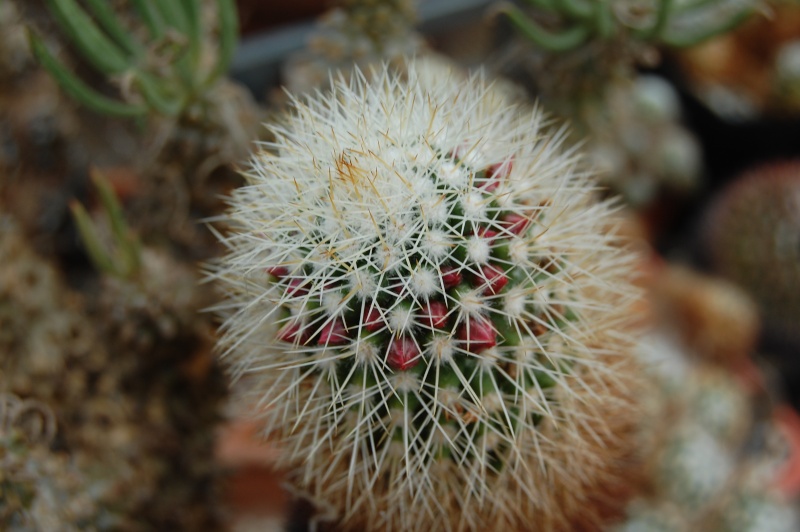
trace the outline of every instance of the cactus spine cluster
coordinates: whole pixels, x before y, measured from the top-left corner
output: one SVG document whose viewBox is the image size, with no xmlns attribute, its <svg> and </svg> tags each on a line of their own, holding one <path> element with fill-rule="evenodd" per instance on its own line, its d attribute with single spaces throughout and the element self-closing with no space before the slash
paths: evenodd
<svg viewBox="0 0 800 532">
<path fill-rule="evenodd" d="M 330 508 L 344 528 L 457 530 L 570 529 L 580 523 L 593 527 L 623 504 L 633 444 L 628 436 L 636 414 L 629 349 L 630 305 L 637 293 L 630 283 L 634 257 L 615 237 L 612 204 L 595 200 L 592 177 L 580 169 L 575 151 L 563 148 L 563 131 L 546 130 L 542 113 L 519 106 L 481 76 L 463 77 L 442 67 L 417 62 L 402 76 L 384 69 L 337 82 L 330 93 L 306 102 L 296 100 L 282 125 L 273 127 L 274 139 L 253 156 L 245 186 L 233 192 L 224 242 L 229 251 L 212 273 L 227 292 L 221 347 L 234 370 L 255 385 L 265 414 L 265 432 L 280 440 L 295 483 L 322 508 Z"/>
</svg>

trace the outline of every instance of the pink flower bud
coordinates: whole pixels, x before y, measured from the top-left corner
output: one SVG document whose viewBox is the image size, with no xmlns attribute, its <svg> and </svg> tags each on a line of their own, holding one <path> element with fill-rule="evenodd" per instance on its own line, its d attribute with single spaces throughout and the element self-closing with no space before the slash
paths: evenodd
<svg viewBox="0 0 800 532">
<path fill-rule="evenodd" d="M 503 270 L 490 264 L 480 266 L 480 277 L 478 281 L 481 286 L 485 286 L 484 295 L 497 295 L 506 285 L 509 281 Z"/>
<path fill-rule="evenodd" d="M 305 285 L 307 279 L 301 278 L 293 278 L 289 280 L 286 293 L 291 296 L 302 296 L 308 294 L 308 289 Z"/>
<path fill-rule="evenodd" d="M 460 327 L 458 335 L 459 339 L 465 342 L 468 350 L 476 354 L 495 346 L 497 343 L 497 333 L 492 323 L 488 319 L 482 318 L 470 318 Z"/>
<path fill-rule="evenodd" d="M 278 340 L 289 343 L 305 344 L 308 340 L 308 333 L 299 321 L 294 321 L 287 323 L 277 332 L 276 336 Z"/>
<path fill-rule="evenodd" d="M 507 231 L 517 236 L 523 234 L 531 224 L 531 220 L 524 216 L 513 213 L 508 213 L 503 220 L 503 225 Z"/>
<path fill-rule="evenodd" d="M 513 159 L 514 158 L 510 157 L 501 162 L 490 165 L 487 171 L 487 175 L 492 178 L 499 179 L 504 179 L 509 176 L 513 166 Z"/>
<path fill-rule="evenodd" d="M 487 192 L 492 192 L 497 189 L 501 181 L 509 175 L 512 167 L 512 159 L 510 158 L 502 162 L 490 165 L 486 171 L 487 179 L 481 188 Z"/>
<path fill-rule="evenodd" d="M 488 240 L 492 240 L 497 237 L 499 233 L 495 230 L 491 229 L 487 227 L 479 227 L 476 233 L 478 237 L 484 238 Z"/>
<path fill-rule="evenodd" d="M 452 266 L 443 266 L 440 272 L 443 284 L 446 289 L 452 288 L 458 285 L 462 282 L 462 274 Z"/>
<path fill-rule="evenodd" d="M 387 355 L 386 362 L 392 369 L 404 371 L 413 368 L 420 360 L 420 350 L 412 338 L 402 336 L 395 338 L 391 341 Z"/>
<path fill-rule="evenodd" d="M 373 302 L 366 305 L 362 314 L 362 325 L 368 332 L 374 332 L 384 327 L 385 325 L 381 312 L 376 303 Z"/>
<path fill-rule="evenodd" d="M 440 329 L 446 326 L 448 318 L 447 315 L 447 307 L 444 302 L 438 301 L 430 301 L 422 305 L 420 314 L 420 318 L 423 325 L 435 328 Z"/>
<path fill-rule="evenodd" d="M 322 329 L 320 336 L 317 342 L 320 345 L 340 345 L 348 341 L 347 333 L 344 322 L 340 319 L 334 319 L 326 324 Z"/>
<path fill-rule="evenodd" d="M 269 274 L 279 279 L 280 279 L 288 275 L 288 269 L 282 266 L 271 266 L 264 269 Z"/>
</svg>

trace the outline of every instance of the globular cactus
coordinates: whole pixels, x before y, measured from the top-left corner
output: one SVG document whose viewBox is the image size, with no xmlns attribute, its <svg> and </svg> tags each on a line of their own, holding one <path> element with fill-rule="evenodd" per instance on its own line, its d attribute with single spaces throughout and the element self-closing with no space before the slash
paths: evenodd
<svg viewBox="0 0 800 532">
<path fill-rule="evenodd" d="M 294 93 L 311 92 L 329 82 L 331 71 L 348 72 L 355 66 L 363 70 L 378 63 L 401 61 L 403 57 L 416 54 L 423 48 L 423 38 L 413 30 L 417 19 L 416 2 L 412 0 L 336 0 L 332 2 L 332 9 L 321 18 L 316 30 L 309 40 L 307 49 L 295 54 L 287 61 L 283 76 L 290 91 Z"/>
<path fill-rule="evenodd" d="M 229 251 L 212 272 L 227 293 L 221 348 L 235 372 L 256 388 L 267 433 L 281 443 L 292 479 L 320 508 L 330 508 L 344 528 L 438 530 L 593 529 L 625 503 L 635 451 L 634 427 L 638 412 L 632 396 L 638 379 L 629 356 L 635 256 L 616 237 L 612 203 L 596 201 L 594 180 L 579 165 L 574 149 L 563 149 L 564 130 L 547 130 L 541 112 L 518 106 L 478 74 L 468 78 L 428 63 L 412 63 L 404 75 L 391 74 L 387 68 L 336 83 L 330 93 L 304 103 L 296 100 L 283 125 L 273 126 L 274 140 L 257 151 L 246 174 L 248 185 L 233 192 L 224 242 Z"/>
<path fill-rule="evenodd" d="M 800 165 L 796 162 L 785 162 L 762 166 L 745 173 L 718 198 L 707 219 L 707 233 L 708 253 L 712 268 L 718 273 L 742 287 L 755 299 L 759 306 L 764 330 L 774 339 L 794 345 L 800 345 L 800 331 L 797 326 L 800 315 L 800 226 Z"/>
</svg>

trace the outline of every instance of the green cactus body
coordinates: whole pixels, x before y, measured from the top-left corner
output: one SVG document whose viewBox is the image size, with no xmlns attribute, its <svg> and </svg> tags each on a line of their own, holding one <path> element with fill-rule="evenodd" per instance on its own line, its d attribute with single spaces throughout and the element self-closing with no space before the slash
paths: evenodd
<svg viewBox="0 0 800 532">
<path fill-rule="evenodd" d="M 592 181 L 576 168 L 574 154 L 560 150 L 562 134 L 544 132 L 541 114 L 516 107 L 478 75 L 466 80 L 447 70 L 412 64 L 405 78 L 383 71 L 337 84 L 331 94 L 306 103 L 297 102 L 285 125 L 275 128 L 276 141 L 254 156 L 247 186 L 234 192 L 229 217 L 233 230 L 224 240 L 230 251 L 213 274 L 229 292 L 222 347 L 236 372 L 249 375 L 266 407 L 266 431 L 281 441 L 296 484 L 322 506 L 333 507 L 344 527 L 375 529 L 512 529 L 536 523 L 541 530 L 567 528 L 580 520 L 594 525 L 625 500 L 626 470 L 634 446 L 626 436 L 635 417 L 627 333 L 630 326 L 627 308 L 637 295 L 629 283 L 634 258 L 613 236 L 610 204 L 594 201 Z"/>
</svg>

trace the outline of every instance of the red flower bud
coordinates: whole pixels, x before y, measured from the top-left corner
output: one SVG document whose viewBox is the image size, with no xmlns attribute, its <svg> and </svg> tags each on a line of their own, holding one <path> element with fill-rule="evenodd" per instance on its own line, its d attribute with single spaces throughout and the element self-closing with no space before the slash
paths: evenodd
<svg viewBox="0 0 800 532">
<path fill-rule="evenodd" d="M 482 318 L 469 318 L 466 323 L 462 324 L 458 335 L 459 339 L 466 343 L 466 348 L 473 353 L 479 353 L 497 345 L 497 333 L 492 323 L 488 319 Z"/>
<path fill-rule="evenodd" d="M 289 343 L 304 344 L 308 341 L 308 332 L 299 321 L 294 321 L 287 323 L 277 332 L 276 336 L 278 340 Z"/>
<path fill-rule="evenodd" d="M 307 279 L 301 278 L 293 278 L 289 280 L 286 293 L 291 296 L 302 296 L 308 294 L 308 289 L 305 285 Z"/>
<path fill-rule="evenodd" d="M 334 319 L 326 324 L 322 329 L 320 336 L 317 342 L 320 345 L 340 345 L 348 341 L 347 333 L 344 322 L 340 319 Z"/>
<path fill-rule="evenodd" d="M 457 270 L 452 266 L 443 266 L 440 272 L 443 284 L 446 289 L 452 288 L 458 285 L 462 282 L 462 276 L 461 272 Z"/>
<path fill-rule="evenodd" d="M 412 338 L 406 337 L 396 337 L 391 341 L 387 355 L 386 362 L 392 369 L 404 371 L 413 368 L 420 360 L 420 350 Z"/>
<path fill-rule="evenodd" d="M 508 213 L 503 220 L 503 225 L 507 231 L 517 236 L 523 234 L 531 224 L 531 220 L 524 216 L 513 213 Z"/>
<path fill-rule="evenodd" d="M 501 162 L 490 165 L 487 171 L 487 175 L 492 178 L 500 179 L 504 179 L 509 176 L 513 166 L 513 158 L 510 157 L 505 160 Z"/>
<path fill-rule="evenodd" d="M 506 285 L 509 281 L 503 270 L 490 264 L 480 266 L 480 277 L 478 281 L 481 286 L 485 286 L 484 295 L 497 295 Z"/>
<path fill-rule="evenodd" d="M 509 175 L 512 167 L 512 159 L 510 158 L 502 162 L 490 165 L 486 171 L 487 179 L 481 188 L 487 192 L 492 192 L 497 189 L 501 181 Z"/>
<path fill-rule="evenodd" d="M 366 305 L 362 314 L 362 325 L 368 332 L 374 332 L 384 327 L 385 325 L 381 312 L 376 303 L 373 302 Z"/>
<path fill-rule="evenodd" d="M 420 318 L 423 325 L 435 328 L 440 329 L 446 326 L 448 318 L 447 315 L 447 307 L 444 302 L 438 301 L 430 301 L 422 305 L 420 314 Z"/>
<path fill-rule="evenodd" d="M 281 266 L 271 266 L 264 269 L 269 274 L 279 279 L 280 279 L 288 275 L 288 268 Z"/>
<path fill-rule="evenodd" d="M 479 227 L 476 233 L 478 237 L 484 238 L 488 240 L 492 240 L 497 237 L 499 233 L 495 230 L 491 229 L 487 227 Z"/>
</svg>

